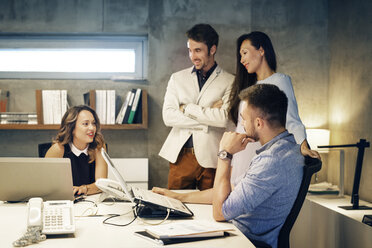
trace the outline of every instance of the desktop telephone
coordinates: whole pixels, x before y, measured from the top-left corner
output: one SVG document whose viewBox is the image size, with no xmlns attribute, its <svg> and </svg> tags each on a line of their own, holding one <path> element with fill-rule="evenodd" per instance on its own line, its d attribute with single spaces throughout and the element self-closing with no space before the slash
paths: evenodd
<svg viewBox="0 0 372 248">
<path fill-rule="evenodd" d="M 103 192 L 100 197 L 99 201 L 102 201 L 109 196 L 113 196 L 118 199 L 121 200 L 125 201 L 129 201 L 128 196 L 127 198 L 126 194 L 119 183 L 116 181 L 104 178 L 101 178 L 96 181 L 96 186 Z"/>
<path fill-rule="evenodd" d="M 38 198 L 31 198 L 28 203 L 28 221 L 27 223 L 28 227 L 37 226 L 42 226 L 42 233 L 49 235 L 50 234 L 71 234 L 75 232 L 75 225 L 73 211 L 73 202 L 69 200 L 63 200 L 49 201 L 43 202 L 42 198 L 36 197 Z"/>
</svg>

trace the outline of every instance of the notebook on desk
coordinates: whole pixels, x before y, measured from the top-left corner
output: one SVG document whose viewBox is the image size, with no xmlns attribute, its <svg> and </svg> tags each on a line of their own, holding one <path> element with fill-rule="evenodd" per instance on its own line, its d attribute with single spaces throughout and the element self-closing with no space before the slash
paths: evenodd
<svg viewBox="0 0 372 248">
<path fill-rule="evenodd" d="M 70 159 L 66 158 L 41 158 L 19 157 L 2 157 L 0 160 L 0 201 L 27 201 L 33 197 L 41 197 L 44 201 L 49 200 L 72 200 L 74 199 L 72 187 L 73 187 Z"/>
<path fill-rule="evenodd" d="M 102 148 L 101 151 L 104 159 L 110 168 L 112 172 L 117 180 L 128 199 L 132 202 L 138 204 L 137 212 L 138 216 L 143 217 L 162 217 L 166 216 L 169 211 L 169 217 L 192 217 L 193 213 L 187 208 L 188 207 L 179 200 L 154 193 L 148 190 L 146 190 L 136 187 L 130 187 L 123 178 L 114 164 L 106 152 Z"/>
</svg>

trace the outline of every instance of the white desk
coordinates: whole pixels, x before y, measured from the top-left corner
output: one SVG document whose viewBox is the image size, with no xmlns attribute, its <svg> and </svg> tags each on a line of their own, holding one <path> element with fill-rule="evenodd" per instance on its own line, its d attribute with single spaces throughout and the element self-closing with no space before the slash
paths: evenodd
<svg viewBox="0 0 372 248">
<path fill-rule="evenodd" d="M 85 247 L 93 248 L 112 247 L 155 247 L 159 245 L 132 234 L 136 231 L 143 230 L 146 224 L 144 224 L 138 219 L 128 226 L 124 227 L 119 227 L 101 224 L 106 217 L 75 217 L 76 225 L 76 231 L 74 236 L 49 238 L 48 239 L 30 247 L 46 247 L 50 248 L 59 247 L 74 247 L 78 248 Z M 25 203 L 18 203 L 14 204 L 0 203 L 0 247 L 12 247 L 12 243 L 23 235 L 26 229 L 27 207 Z M 255 246 L 232 224 L 228 222 L 223 224 L 235 229 L 230 236 L 222 238 L 177 244 L 175 245 L 168 245 L 165 247 L 243 247 L 250 248 Z M 128 203 L 117 203 L 110 205 L 112 203 L 100 203 L 98 206 L 98 214 L 110 214 L 114 213 L 121 214 L 128 212 L 131 208 L 132 204 Z M 194 219 L 203 220 L 213 220 L 212 211 L 212 205 L 187 204 L 194 215 Z M 85 209 L 93 205 L 92 203 L 85 202 L 81 202 L 74 205 L 74 212 L 75 216 L 81 215 Z M 122 224 L 127 223 L 134 218 L 132 213 L 127 215 L 113 219 L 114 223 Z M 146 219 L 150 222 L 157 222 L 160 220 L 150 220 Z M 179 220 L 170 220 L 166 222 L 175 221 Z"/>
<path fill-rule="evenodd" d="M 351 206 L 349 195 L 341 198 L 335 195 L 312 195 L 308 194 L 306 198 L 303 206 L 294 226 L 291 232 L 290 241 L 291 247 L 311 248 L 315 247 L 320 248 L 367 248 L 372 247 L 372 227 L 362 223 L 362 217 L 366 214 L 372 215 L 372 210 L 345 210 L 337 206 Z M 371 204 L 360 200 L 358 204 L 363 205 L 371 206 Z"/>
</svg>

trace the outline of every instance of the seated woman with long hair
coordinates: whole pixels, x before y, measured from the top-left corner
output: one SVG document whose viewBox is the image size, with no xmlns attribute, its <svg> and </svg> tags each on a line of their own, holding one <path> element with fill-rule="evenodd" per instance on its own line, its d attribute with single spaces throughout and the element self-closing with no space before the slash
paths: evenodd
<svg viewBox="0 0 372 248">
<path fill-rule="evenodd" d="M 89 107 L 84 105 L 78 105 L 70 108 L 64 115 L 62 119 L 60 128 L 56 137 L 55 138 L 51 147 L 47 152 L 45 157 L 60 158 L 70 158 L 73 180 L 73 193 L 79 195 L 83 194 L 88 195 L 99 193 L 100 191 L 94 182 L 99 178 L 107 178 L 108 169 L 100 151 L 104 148 L 105 144 L 104 139 L 101 133 L 101 129 L 99 119 L 95 111 Z"/>
</svg>

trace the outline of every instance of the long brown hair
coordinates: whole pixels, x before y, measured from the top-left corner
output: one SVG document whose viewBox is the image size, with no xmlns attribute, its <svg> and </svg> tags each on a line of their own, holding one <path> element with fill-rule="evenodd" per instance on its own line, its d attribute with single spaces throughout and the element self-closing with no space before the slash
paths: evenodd
<svg viewBox="0 0 372 248">
<path fill-rule="evenodd" d="M 236 74 L 235 79 L 233 83 L 231 92 L 229 98 L 229 107 L 228 111 L 229 119 L 237 125 L 238 120 L 239 96 L 240 91 L 252 85 L 256 84 L 257 80 L 257 73 L 248 73 L 245 67 L 241 64 L 240 60 L 241 60 L 240 48 L 242 44 L 245 40 L 249 40 L 251 43 L 251 45 L 258 49 L 262 47 L 265 52 L 264 55 L 267 62 L 271 70 L 275 72 L 277 67 L 276 58 L 275 52 L 271 41 L 269 37 L 264 32 L 255 31 L 248 34 L 244 34 L 240 36 L 237 40 L 236 61 Z"/>
<path fill-rule="evenodd" d="M 96 132 L 94 137 L 93 142 L 89 143 L 88 150 L 89 159 L 89 163 L 95 162 L 95 150 L 98 149 L 100 150 L 105 144 L 103 136 L 101 132 L 100 122 L 98 117 L 96 113 L 93 109 L 88 106 L 84 105 L 77 105 L 79 106 L 74 106 L 67 110 L 62 119 L 61 123 L 60 128 L 54 140 L 54 143 L 59 143 L 63 145 L 73 142 L 73 132 L 76 126 L 76 123 L 79 113 L 84 110 L 89 111 L 93 116 L 95 120 L 96 124 Z"/>
</svg>

